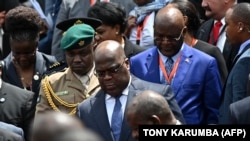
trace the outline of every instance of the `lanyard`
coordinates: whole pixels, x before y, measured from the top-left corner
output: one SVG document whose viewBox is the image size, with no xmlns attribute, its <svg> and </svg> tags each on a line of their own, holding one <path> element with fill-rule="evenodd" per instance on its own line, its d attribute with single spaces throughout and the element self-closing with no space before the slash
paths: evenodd
<svg viewBox="0 0 250 141">
<path fill-rule="evenodd" d="M 95 1 L 99 1 L 97 0 L 90 0 L 90 4 L 91 6 L 95 4 L 97 2 Z M 102 2 L 109 2 L 109 0 L 100 0 Z"/>
<path fill-rule="evenodd" d="M 139 45 L 140 44 L 140 40 L 142 35 L 142 31 L 144 27 L 147 22 L 148 18 L 149 18 L 150 14 L 146 16 L 142 24 L 139 24 L 137 27 L 137 31 L 136 40 L 136 44 Z"/>
<path fill-rule="evenodd" d="M 163 63 L 162 59 L 161 58 L 159 54 L 159 64 L 161 71 L 162 71 L 165 78 L 170 85 L 171 83 L 171 82 L 173 78 L 173 77 L 175 74 L 177 70 L 181 57 L 181 55 L 179 55 L 179 58 L 178 56 L 176 63 L 175 61 L 174 66 L 169 76 L 166 71 L 165 66 Z"/>
</svg>

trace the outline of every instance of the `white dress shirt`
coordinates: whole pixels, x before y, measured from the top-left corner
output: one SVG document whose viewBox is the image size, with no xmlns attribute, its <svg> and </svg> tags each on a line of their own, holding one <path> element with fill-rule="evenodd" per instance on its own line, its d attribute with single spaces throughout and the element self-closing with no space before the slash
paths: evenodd
<svg viewBox="0 0 250 141">
<path fill-rule="evenodd" d="M 116 101 L 114 97 L 113 97 L 108 94 L 106 94 L 105 100 L 107 113 L 109 121 L 110 126 L 111 124 L 111 120 L 113 112 L 113 111 L 115 104 Z M 129 87 L 131 83 L 131 77 L 130 75 L 129 85 L 128 83 L 127 87 L 123 90 L 122 95 L 120 98 L 120 103 L 121 101 L 123 116 L 122 114 L 122 119 L 124 118 L 124 114 L 127 101 L 127 99 L 129 91 Z"/>
</svg>

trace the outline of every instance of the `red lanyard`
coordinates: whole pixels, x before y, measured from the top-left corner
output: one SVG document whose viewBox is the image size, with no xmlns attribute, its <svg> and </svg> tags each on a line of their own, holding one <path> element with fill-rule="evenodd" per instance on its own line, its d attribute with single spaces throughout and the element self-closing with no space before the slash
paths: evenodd
<svg viewBox="0 0 250 141">
<path fill-rule="evenodd" d="M 144 27 L 147 22 L 148 18 L 149 18 L 150 14 L 146 16 L 142 24 L 140 24 L 137 26 L 137 30 L 136 43 L 138 46 L 140 44 L 140 40 L 142 35 L 142 31 Z"/>
<path fill-rule="evenodd" d="M 91 6 L 95 4 L 96 0 L 90 0 L 90 4 Z M 100 0 L 103 2 L 109 2 L 109 0 Z"/>
<path fill-rule="evenodd" d="M 169 76 L 167 73 L 165 67 L 161 58 L 159 54 L 159 64 L 160 68 L 162 71 L 165 78 L 169 84 L 170 84 L 177 70 L 181 57 L 181 55 L 179 55 L 179 58 L 178 56 L 176 63 L 175 61 L 174 66 Z"/>
</svg>

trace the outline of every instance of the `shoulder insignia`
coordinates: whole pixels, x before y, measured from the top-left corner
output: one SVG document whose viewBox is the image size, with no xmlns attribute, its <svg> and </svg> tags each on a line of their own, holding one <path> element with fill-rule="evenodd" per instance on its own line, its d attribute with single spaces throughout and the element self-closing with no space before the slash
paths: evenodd
<svg viewBox="0 0 250 141">
<path fill-rule="evenodd" d="M 63 71 L 68 67 L 66 63 L 62 61 L 63 62 L 57 62 L 48 67 L 48 68 L 45 74 L 48 75 L 50 75 L 54 73 Z"/>
</svg>

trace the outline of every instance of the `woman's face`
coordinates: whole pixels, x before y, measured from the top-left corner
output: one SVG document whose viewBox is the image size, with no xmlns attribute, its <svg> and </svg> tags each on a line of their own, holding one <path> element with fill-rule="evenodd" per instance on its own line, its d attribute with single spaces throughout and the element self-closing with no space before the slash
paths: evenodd
<svg viewBox="0 0 250 141">
<path fill-rule="evenodd" d="M 107 25 L 103 24 L 97 28 L 96 29 L 95 41 L 98 43 L 96 44 L 98 44 L 103 41 L 108 40 L 114 40 L 119 42 L 120 38 L 119 40 L 121 34 L 119 33 L 119 29 L 117 27 L 119 26 L 114 26 L 114 27 Z"/>
<path fill-rule="evenodd" d="M 11 40 L 10 44 L 11 46 L 11 50 L 14 60 L 13 58 L 14 63 L 17 63 L 21 68 L 25 68 L 30 66 L 30 65 L 34 64 L 36 56 L 36 51 L 38 43 L 35 41 L 19 41 Z"/>
</svg>

